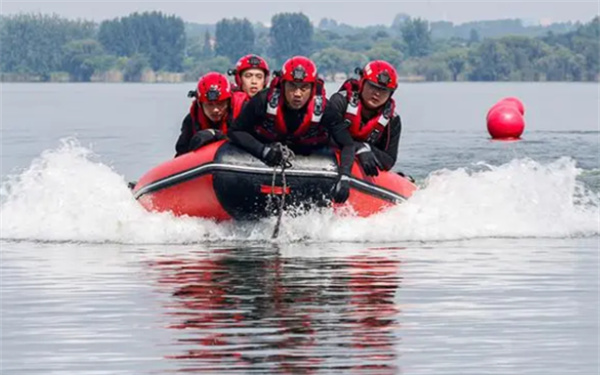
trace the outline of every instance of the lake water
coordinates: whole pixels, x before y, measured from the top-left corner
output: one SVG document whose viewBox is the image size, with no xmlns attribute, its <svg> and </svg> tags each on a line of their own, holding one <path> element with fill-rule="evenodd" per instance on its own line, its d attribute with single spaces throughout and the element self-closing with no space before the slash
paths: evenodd
<svg viewBox="0 0 600 375">
<path fill-rule="evenodd" d="M 125 184 L 174 155 L 174 144 L 190 101 L 185 96 L 192 83 L 172 85 L 118 84 L 1 84 L 1 218 L 1 374 L 31 374 L 302 373 L 329 374 L 597 374 L 599 370 L 600 124 L 598 84 L 556 83 L 438 83 L 403 84 L 395 95 L 404 126 L 397 168 L 416 177 L 420 189 L 408 202 L 371 218 L 337 217 L 328 212 L 312 212 L 298 218 L 284 217 L 279 240 L 270 241 L 275 219 L 249 224 L 222 223 L 146 212 L 132 198 Z M 486 110 L 504 96 L 518 96 L 526 106 L 526 129 L 521 142 L 490 142 L 485 125 Z M 328 84 L 329 94 L 338 87 Z"/>
</svg>

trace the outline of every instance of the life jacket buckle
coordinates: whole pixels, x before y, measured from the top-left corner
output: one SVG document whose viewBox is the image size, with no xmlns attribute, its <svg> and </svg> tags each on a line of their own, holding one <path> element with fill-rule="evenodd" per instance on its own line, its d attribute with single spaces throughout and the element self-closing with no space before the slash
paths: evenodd
<svg viewBox="0 0 600 375">
<path fill-rule="evenodd" d="M 367 142 L 371 144 L 374 144 L 379 138 L 379 134 L 381 133 L 378 129 L 374 129 L 370 134 L 367 139 Z"/>
</svg>

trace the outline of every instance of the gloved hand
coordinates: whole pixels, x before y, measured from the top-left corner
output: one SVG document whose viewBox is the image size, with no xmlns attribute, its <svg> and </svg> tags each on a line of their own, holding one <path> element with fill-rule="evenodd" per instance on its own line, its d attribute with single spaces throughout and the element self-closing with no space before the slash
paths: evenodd
<svg viewBox="0 0 600 375">
<path fill-rule="evenodd" d="M 281 164 L 283 160 L 283 153 L 281 147 L 275 147 L 272 145 L 268 145 L 264 147 L 262 154 L 262 158 L 263 162 L 269 166 L 276 166 Z"/>
<path fill-rule="evenodd" d="M 340 174 L 332 192 L 332 197 L 335 203 L 344 203 L 348 199 L 350 191 L 350 181 L 349 176 L 344 174 Z"/>
<path fill-rule="evenodd" d="M 363 169 L 366 175 L 371 176 L 378 176 L 379 172 L 377 168 L 382 169 L 382 166 L 376 156 L 372 151 L 370 145 L 367 143 L 357 143 L 356 146 L 356 154 Z"/>
<path fill-rule="evenodd" d="M 213 129 L 206 129 L 198 132 L 191 138 L 189 146 L 189 151 L 196 150 L 207 144 L 211 143 L 224 138 L 225 137 L 221 131 Z"/>
</svg>

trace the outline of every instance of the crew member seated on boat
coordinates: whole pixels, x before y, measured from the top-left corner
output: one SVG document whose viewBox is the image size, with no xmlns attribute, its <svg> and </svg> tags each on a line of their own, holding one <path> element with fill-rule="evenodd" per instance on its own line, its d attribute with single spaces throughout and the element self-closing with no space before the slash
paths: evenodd
<svg viewBox="0 0 600 375">
<path fill-rule="evenodd" d="M 355 155 L 367 176 L 377 176 L 380 171 L 388 171 L 393 167 L 396 161 L 401 131 L 401 120 L 399 115 L 395 112 L 396 106 L 392 96 L 397 87 L 397 73 L 394 67 L 386 61 L 380 60 L 368 62 L 363 69 L 357 69 L 360 79 L 350 79 L 344 82 L 336 94 L 332 95 L 325 110 L 321 124 L 326 127 L 332 138 L 342 150 L 340 160 L 339 178 L 334 190 L 334 200 L 341 203 L 347 200 L 349 193 L 349 178 Z"/>
<path fill-rule="evenodd" d="M 256 55 L 250 54 L 239 59 L 234 69 L 227 70 L 229 75 L 233 75 L 235 80 L 234 95 L 241 93 L 245 93 L 250 98 L 252 97 L 265 88 L 269 80 L 269 68 L 267 62 L 261 57 Z"/>
<path fill-rule="evenodd" d="M 231 85 L 226 76 L 215 72 L 210 72 L 199 79 L 196 90 L 187 94 L 194 98 L 189 111 L 182 123 L 181 132 L 176 144 L 176 157 L 218 140 L 224 139 L 230 125 L 240 112 L 246 101 L 246 95 L 233 97 Z"/>
<path fill-rule="evenodd" d="M 316 65 L 308 58 L 301 56 L 295 56 L 286 61 L 283 65 L 281 71 L 276 73 L 268 88 L 260 92 L 250 99 L 231 127 L 229 134 L 231 142 L 238 145 L 270 166 L 279 165 L 282 161 L 284 152 L 281 147 L 275 147 L 276 142 L 287 146 L 296 153 L 306 155 L 317 149 L 328 145 L 328 134 L 326 130 L 320 123 L 326 102 L 326 96 L 324 82 L 318 77 Z"/>
</svg>

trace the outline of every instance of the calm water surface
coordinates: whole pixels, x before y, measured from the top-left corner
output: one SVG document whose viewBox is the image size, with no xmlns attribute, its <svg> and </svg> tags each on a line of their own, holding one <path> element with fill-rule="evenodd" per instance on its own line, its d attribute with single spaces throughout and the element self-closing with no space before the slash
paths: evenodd
<svg viewBox="0 0 600 375">
<path fill-rule="evenodd" d="M 190 102 L 184 97 L 191 85 L 104 84 L 2 84 L 1 254 L 1 374 L 132 374 L 199 373 L 518 374 L 597 374 L 599 370 L 598 282 L 600 162 L 598 84 L 406 84 L 396 93 L 404 126 L 398 168 L 416 177 L 421 189 L 408 203 L 371 218 L 336 217 L 328 212 L 313 212 L 300 217 L 284 217 L 280 240 L 269 241 L 274 219 L 244 225 L 147 213 L 133 201 L 125 184 L 173 155 L 180 124 Z M 527 127 L 522 142 L 493 142 L 488 139 L 484 122 L 486 110 L 503 96 L 518 96 L 525 102 Z"/>
</svg>

